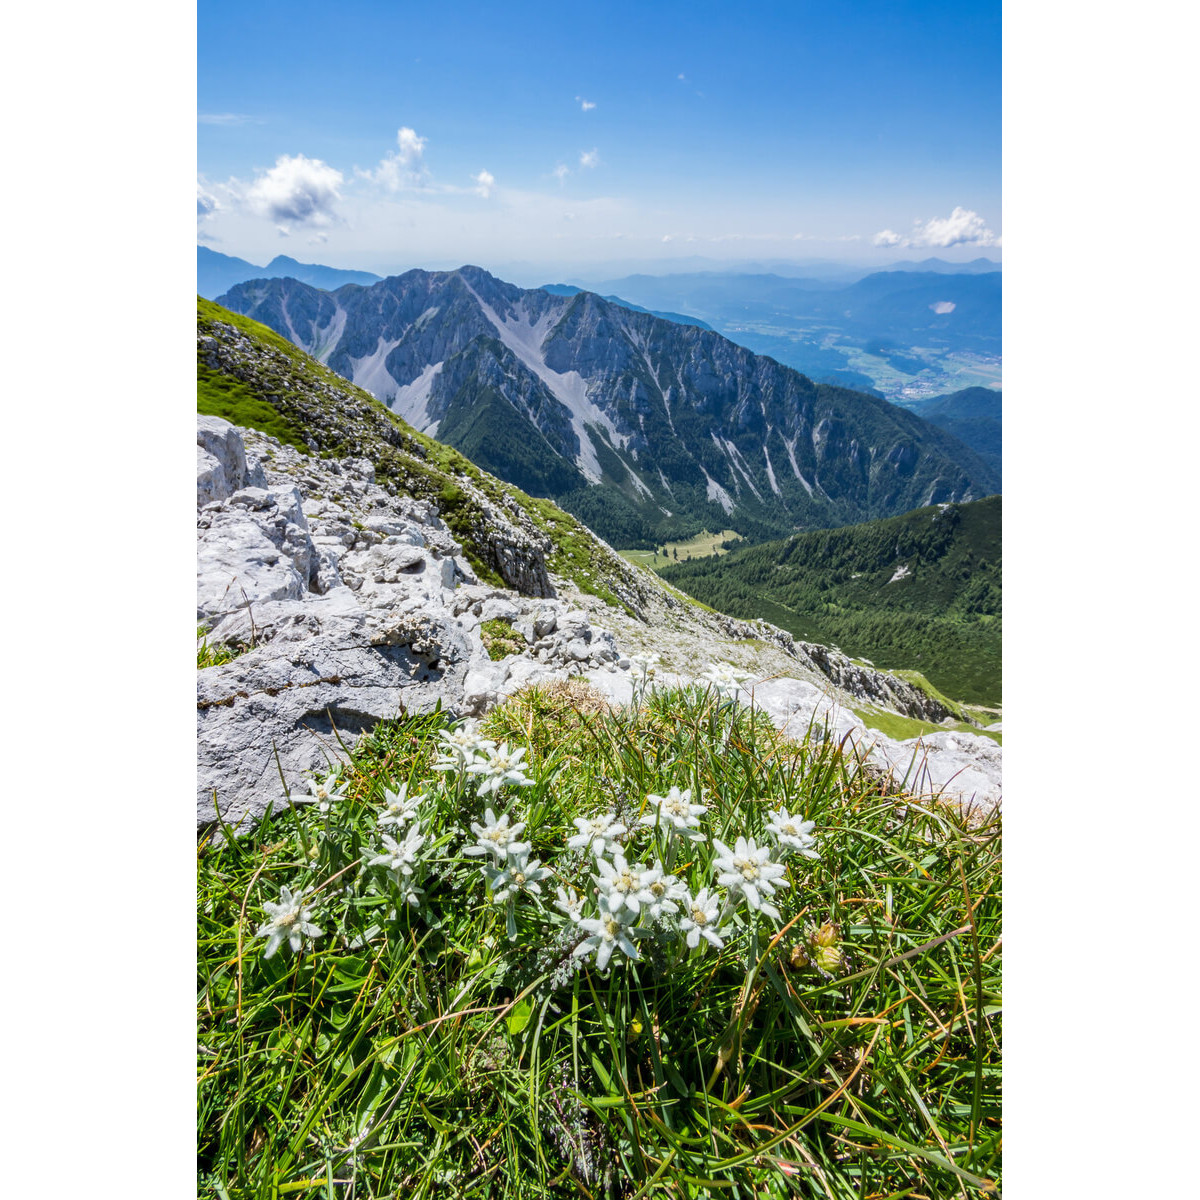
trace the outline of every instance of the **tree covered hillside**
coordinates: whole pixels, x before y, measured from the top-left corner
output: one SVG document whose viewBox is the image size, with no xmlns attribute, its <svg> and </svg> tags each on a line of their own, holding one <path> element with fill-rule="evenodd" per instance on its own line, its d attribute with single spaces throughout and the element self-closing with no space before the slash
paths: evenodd
<svg viewBox="0 0 1200 1200">
<path fill-rule="evenodd" d="M 1001 497 L 995 496 L 969 503 L 926 507 L 898 517 L 839 529 L 800 534 L 787 539 L 738 550 L 726 556 L 691 560 L 661 568 L 660 575 L 710 606 L 739 617 L 761 616 L 807 640 L 835 644 L 845 652 L 891 669 L 916 669 L 954 699 L 983 704 L 1001 703 Z"/>
</svg>

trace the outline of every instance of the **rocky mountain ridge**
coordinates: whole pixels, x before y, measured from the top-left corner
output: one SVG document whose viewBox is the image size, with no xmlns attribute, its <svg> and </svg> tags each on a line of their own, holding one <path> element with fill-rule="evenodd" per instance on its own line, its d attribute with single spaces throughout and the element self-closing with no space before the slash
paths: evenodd
<svg viewBox="0 0 1200 1200">
<path fill-rule="evenodd" d="M 296 429 L 296 445 L 208 414 L 199 416 L 197 494 L 198 575 L 197 614 L 209 652 L 224 649 L 237 657 L 198 670 L 198 825 L 254 820 L 289 791 L 303 793 L 306 775 L 344 757 L 348 745 L 379 721 L 441 705 L 463 715 L 477 714 L 527 683 L 581 675 L 615 703 L 631 698 L 630 653 L 656 652 L 665 682 L 690 682 L 709 663 L 729 662 L 751 673 L 744 695 L 800 734 L 813 722 L 825 733 L 861 745 L 864 763 L 907 779 L 907 786 L 993 803 L 999 798 L 999 747 L 969 733 L 934 732 L 917 743 L 894 743 L 864 726 L 848 709 L 862 701 L 937 722 L 948 714 L 921 690 L 822 647 L 808 646 L 763 622 L 735 621 L 685 600 L 543 501 L 533 501 L 408 429 L 375 401 L 249 323 L 208 306 L 198 325 L 198 370 L 248 389 Z M 485 622 L 509 627 L 505 657 L 493 660 Z M 321 444 L 337 438 L 348 451 L 337 455 Z"/>
<path fill-rule="evenodd" d="M 646 546 L 707 528 L 729 528 L 760 538 L 890 515 L 927 504 L 976 498 L 999 489 L 994 471 L 962 443 L 911 414 L 875 397 L 819 383 L 713 333 L 624 308 L 586 291 L 566 297 L 514 287 L 472 266 L 449 272 L 411 271 L 367 287 L 345 286 L 330 294 L 288 279 L 242 282 L 221 298 L 226 307 L 262 322 L 343 376 L 379 397 L 415 428 L 463 451 L 482 467 L 535 495 L 551 497 L 617 546 Z"/>
</svg>

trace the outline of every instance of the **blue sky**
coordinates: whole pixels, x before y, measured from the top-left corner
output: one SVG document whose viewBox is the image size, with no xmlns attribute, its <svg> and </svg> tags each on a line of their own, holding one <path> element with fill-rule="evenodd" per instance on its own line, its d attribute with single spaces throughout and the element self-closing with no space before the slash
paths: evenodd
<svg viewBox="0 0 1200 1200">
<path fill-rule="evenodd" d="M 198 214 L 202 243 L 260 263 L 278 254 L 389 273 L 415 266 L 527 267 L 532 274 L 643 264 L 669 270 L 698 257 L 724 261 L 841 260 L 882 264 L 916 257 L 1000 258 L 1000 5 L 996 3 L 749 3 L 612 3 L 576 7 L 547 3 L 429 5 L 201 0 L 198 7 Z"/>
</svg>

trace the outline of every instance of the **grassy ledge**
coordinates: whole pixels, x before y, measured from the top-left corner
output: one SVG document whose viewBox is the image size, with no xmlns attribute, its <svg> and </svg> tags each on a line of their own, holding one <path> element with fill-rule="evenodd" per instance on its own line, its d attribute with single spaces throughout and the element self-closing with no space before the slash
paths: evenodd
<svg viewBox="0 0 1200 1200">
<path fill-rule="evenodd" d="M 572 682 L 519 692 L 473 731 L 454 732 L 442 713 L 398 719 L 361 740 L 341 777 L 313 780 L 306 799 L 272 815 L 244 838 L 200 845 L 198 863 L 199 1194 L 227 1199 L 283 1195 L 525 1197 L 675 1196 L 938 1197 L 995 1195 L 1000 1171 L 1000 818 L 972 826 L 945 808 L 894 794 L 832 743 L 785 741 L 762 715 L 697 689 L 651 691 L 639 708 L 611 711 L 585 684 Z M 581 846 L 568 845 L 587 819 L 599 820 Z M 668 836 L 671 806 L 688 835 Z"/>
</svg>

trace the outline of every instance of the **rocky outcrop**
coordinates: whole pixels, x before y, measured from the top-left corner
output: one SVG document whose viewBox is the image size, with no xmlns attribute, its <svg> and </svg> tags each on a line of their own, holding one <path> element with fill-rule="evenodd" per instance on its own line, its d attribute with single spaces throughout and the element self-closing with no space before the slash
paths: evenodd
<svg viewBox="0 0 1200 1200">
<path fill-rule="evenodd" d="M 477 715 L 528 683 L 582 674 L 617 702 L 632 696 L 629 652 L 649 649 L 663 656 L 661 681 L 691 683 L 708 664 L 728 660 L 753 672 L 744 695 L 793 727 L 817 721 L 828 734 L 870 743 L 871 762 L 898 768 L 913 759 L 913 747 L 874 736 L 848 709 L 853 697 L 896 706 L 905 703 L 902 681 L 849 662 L 835 652 L 802 644 L 764 622 L 739 622 L 686 603 L 629 567 L 625 586 L 638 608 L 609 607 L 546 570 L 547 543 L 479 493 L 486 535 L 500 547 L 526 547 L 510 560 L 522 590 L 481 581 L 433 503 L 382 487 L 368 458 L 320 458 L 215 417 L 198 420 L 197 614 L 210 649 L 229 647 L 238 657 L 198 671 L 198 826 L 254 824 L 265 810 L 304 790 L 307 778 L 343 759 L 358 737 L 380 721 L 441 706 L 456 715 Z M 973 792 L 993 803 L 999 796 L 998 750 L 988 740 L 940 733 L 923 741 L 927 768 L 920 785 L 934 791 L 971 764 Z M 520 651 L 493 662 L 485 645 L 484 626 L 500 621 Z"/>
</svg>

